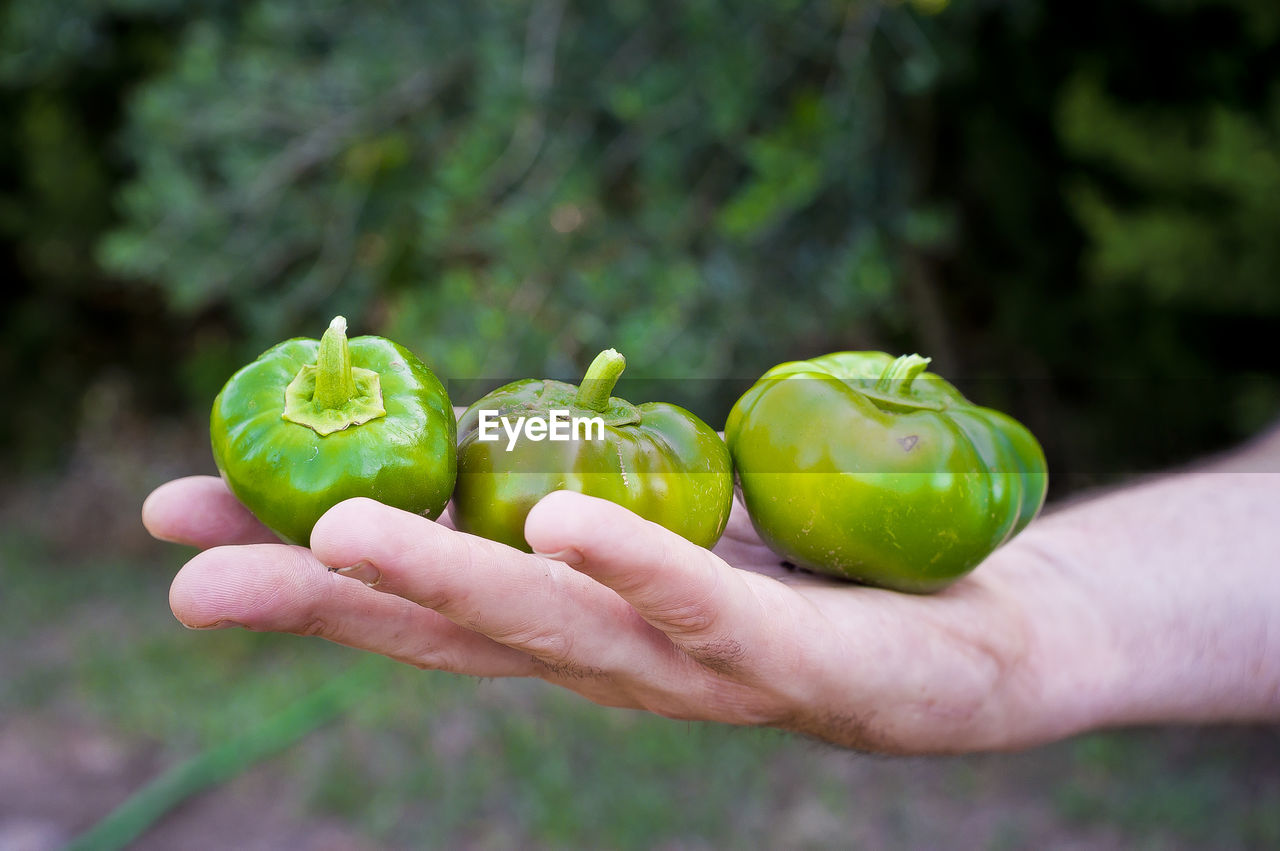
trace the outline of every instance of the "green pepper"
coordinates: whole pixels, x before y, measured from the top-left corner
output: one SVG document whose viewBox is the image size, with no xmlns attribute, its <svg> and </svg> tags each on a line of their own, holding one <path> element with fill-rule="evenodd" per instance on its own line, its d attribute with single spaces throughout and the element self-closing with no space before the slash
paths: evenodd
<svg viewBox="0 0 1280 851">
<path fill-rule="evenodd" d="M 1025 427 L 1001 412 L 971 404 L 950 382 L 924 371 L 930 360 L 913 354 L 896 358 L 880 352 L 843 352 L 773 367 L 737 401 L 727 420 L 726 439 L 735 462 L 742 500 L 759 535 L 772 548 L 795 566 L 886 588 L 921 593 L 939 590 L 963 575 L 1024 528 L 1041 509 L 1047 488 L 1046 460 L 1037 441 Z"/>
<path fill-rule="evenodd" d="M 527 379 L 504 385 L 471 405 L 459 419 L 459 475 L 451 511 L 457 528 L 528 551 L 523 525 L 529 510 L 545 495 L 556 490 L 571 490 L 610 500 L 705 547 L 712 548 L 724 530 L 733 502 L 732 462 L 724 442 L 717 433 L 691 412 L 669 403 L 633 404 L 610 395 L 626 364 L 623 356 L 610 348 L 595 358 L 579 387 L 560 381 Z M 555 430 L 568 439 L 553 439 Z"/>
<path fill-rule="evenodd" d="M 339 315 L 332 322 L 320 341 L 297 337 L 274 346 L 230 378 L 214 402 L 210 427 L 213 454 L 219 471 L 236 497 L 273 531 L 290 542 L 307 545 L 315 522 L 332 506 L 345 499 L 362 496 L 433 519 L 440 515 L 449 500 L 456 474 L 456 422 L 445 388 L 427 366 L 408 350 L 385 338 L 368 336 L 347 340 L 345 319 Z"/>
</svg>

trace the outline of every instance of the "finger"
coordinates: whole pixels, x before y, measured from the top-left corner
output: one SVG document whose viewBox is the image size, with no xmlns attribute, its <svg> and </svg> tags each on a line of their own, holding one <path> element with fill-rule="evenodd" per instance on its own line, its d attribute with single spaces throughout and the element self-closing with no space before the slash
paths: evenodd
<svg viewBox="0 0 1280 851">
<path fill-rule="evenodd" d="M 312 531 L 311 549 L 322 562 L 372 584 L 376 589 L 405 598 L 439 613 L 458 624 L 535 657 L 543 665 L 545 678 L 561 681 L 622 676 L 642 679 L 655 677 L 654 669 L 671 658 L 671 646 L 616 594 L 566 565 L 528 554 L 482 538 L 450 530 L 423 518 L 364 498 L 345 501 L 327 512 Z"/>
<path fill-rule="evenodd" d="M 152 536 L 162 540 L 205 548 L 222 545 L 278 542 L 278 538 L 255 518 L 235 497 L 220 478 L 211 476 L 192 476 L 167 482 L 152 492 L 143 503 L 142 522 Z"/>
<path fill-rule="evenodd" d="M 535 550 L 566 563 L 615 591 L 643 617 L 698 663 L 721 674 L 743 676 L 748 662 L 765 662 L 770 652 L 769 634 L 787 626 L 779 621 L 780 606 L 769 612 L 758 595 L 759 583 L 771 581 L 732 568 L 705 549 L 613 503 L 574 492 L 558 490 L 543 498 L 529 513 L 525 528 L 526 538 Z"/>
<path fill-rule="evenodd" d="M 305 548 L 280 545 L 254 545 L 214 548 L 197 555 L 177 575 L 170 589 L 170 605 L 178 620 L 192 628 L 239 626 L 254 630 L 318 636 L 351 647 L 378 653 L 416 666 L 482 676 L 528 676 L 536 674 L 531 658 L 458 626 L 434 612 L 399 597 L 383 594 L 332 573 Z"/>
</svg>

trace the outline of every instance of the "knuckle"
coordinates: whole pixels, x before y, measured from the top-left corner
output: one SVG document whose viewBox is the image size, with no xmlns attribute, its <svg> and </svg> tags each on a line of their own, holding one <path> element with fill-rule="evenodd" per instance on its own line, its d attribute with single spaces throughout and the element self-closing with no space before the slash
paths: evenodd
<svg viewBox="0 0 1280 851">
<path fill-rule="evenodd" d="M 651 587 L 639 596 L 651 598 L 640 602 L 660 620 L 670 634 L 693 637 L 712 633 L 717 625 L 723 590 L 721 583 L 724 576 L 706 551 L 701 551 L 702 558 L 687 559 L 667 549 L 660 558 L 660 575 L 686 577 L 691 581 L 685 591 L 673 595 L 670 586 Z"/>
<path fill-rule="evenodd" d="M 561 631 L 547 630 L 544 626 L 537 624 L 529 624 L 492 637 L 503 643 L 523 651 L 546 664 L 554 666 L 571 663 L 572 642 L 567 633 Z"/>
<path fill-rule="evenodd" d="M 585 680 L 603 678 L 609 676 L 605 670 L 597 666 L 586 664 L 575 656 L 572 638 L 564 631 L 549 631 L 543 627 L 531 625 L 505 634 L 493 637 L 502 643 L 528 654 L 545 678 L 560 680 Z"/>
<path fill-rule="evenodd" d="M 329 621 L 321 615 L 309 613 L 301 618 L 288 632 L 302 636 L 329 636 L 331 631 Z"/>
<path fill-rule="evenodd" d="M 443 587 L 429 589 L 416 589 L 411 593 L 406 593 L 400 595 L 424 608 L 430 609 L 445 614 L 456 611 L 461 607 L 462 597 L 454 591 Z M 472 619 L 468 619 L 469 624 Z"/>
<path fill-rule="evenodd" d="M 445 654 L 433 649 L 412 654 L 408 656 L 401 656 L 397 655 L 390 657 L 397 661 L 407 664 L 419 670 L 426 671 L 443 671 L 456 672 L 460 669 L 449 660 Z"/>
<path fill-rule="evenodd" d="M 275 615 L 271 620 L 284 622 L 279 626 L 272 625 L 273 630 L 301 636 L 317 636 L 339 641 L 343 623 L 340 612 L 334 607 L 336 582 L 333 574 L 325 573 L 326 582 L 318 583 L 301 595 L 279 595 L 268 609 L 274 611 Z"/>
<path fill-rule="evenodd" d="M 379 651 L 392 659 L 423 671 L 443 671 L 455 673 L 467 673 L 467 657 L 465 651 L 452 643 L 434 634 L 428 635 L 413 636 L 402 642 L 396 642 L 395 650 L 384 647 Z"/>
<path fill-rule="evenodd" d="M 709 606 L 707 600 L 700 600 L 666 606 L 654 613 L 672 633 L 691 636 L 709 633 L 716 624 L 716 614 Z"/>
</svg>

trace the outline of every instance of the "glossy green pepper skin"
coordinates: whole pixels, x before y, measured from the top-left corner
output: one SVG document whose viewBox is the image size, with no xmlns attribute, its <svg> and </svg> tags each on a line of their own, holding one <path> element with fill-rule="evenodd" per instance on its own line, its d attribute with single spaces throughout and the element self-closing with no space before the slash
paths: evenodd
<svg viewBox="0 0 1280 851">
<path fill-rule="evenodd" d="M 610 500 L 705 547 L 711 548 L 723 533 L 733 503 L 732 461 L 721 437 L 691 412 L 669 403 L 632 404 L 609 395 L 626 362 L 616 351 L 608 350 L 595 359 L 580 387 L 559 381 L 530 379 L 507 384 L 477 401 L 459 418 L 459 475 L 451 510 L 456 527 L 529 552 L 523 531 L 527 513 L 543 496 L 556 490 L 571 490 Z M 568 412 L 567 417 L 600 417 L 604 427 L 591 432 L 582 429 L 573 440 L 531 439 L 525 431 L 513 445 L 506 430 L 521 417 L 547 420 L 553 410 Z M 508 417 L 508 427 L 498 429 L 498 440 L 482 439 L 482 432 L 492 437 L 493 429 L 482 424 L 481 411 L 487 418 Z"/>
<path fill-rule="evenodd" d="M 965 574 L 1029 523 L 1042 507 L 1047 487 L 1047 465 L 1040 446 L 1028 429 L 1001 412 L 971 404 L 950 382 L 923 370 L 929 361 L 914 354 L 897 358 L 881 352 L 843 352 L 773 367 L 737 401 L 728 418 L 725 436 L 735 462 L 742 500 L 758 533 L 769 546 L 796 566 L 876 586 L 916 593 L 936 592 Z"/>
<path fill-rule="evenodd" d="M 321 340 L 298 338 L 279 343 L 233 375 L 214 401 L 209 429 L 216 466 L 234 494 L 259 520 L 287 541 L 307 546 L 314 523 L 332 506 L 351 497 L 366 497 L 433 519 L 440 515 L 450 498 L 456 475 L 456 422 L 445 388 L 427 366 L 406 349 L 383 337 L 367 336 L 347 340 L 345 319 L 337 316 Z"/>
</svg>

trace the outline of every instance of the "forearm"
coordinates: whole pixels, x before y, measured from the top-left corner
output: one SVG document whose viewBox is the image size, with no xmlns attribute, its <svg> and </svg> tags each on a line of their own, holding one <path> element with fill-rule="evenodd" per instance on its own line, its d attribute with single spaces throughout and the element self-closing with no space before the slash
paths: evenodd
<svg viewBox="0 0 1280 851">
<path fill-rule="evenodd" d="M 1280 473 L 1268 452 L 1257 450 L 1193 472 L 1176 474 L 1067 507 L 1039 521 L 1013 546 L 1036 555 L 1042 566 L 1056 575 L 1048 590 L 1063 589 L 1060 604 L 1050 592 L 1037 599 L 1041 610 L 1033 618 L 1038 665 L 1046 671 L 1044 697 L 1061 705 L 1059 720 L 1068 732 L 1089 727 L 1160 721 L 1248 721 L 1280 718 L 1280 517 Z"/>
</svg>

